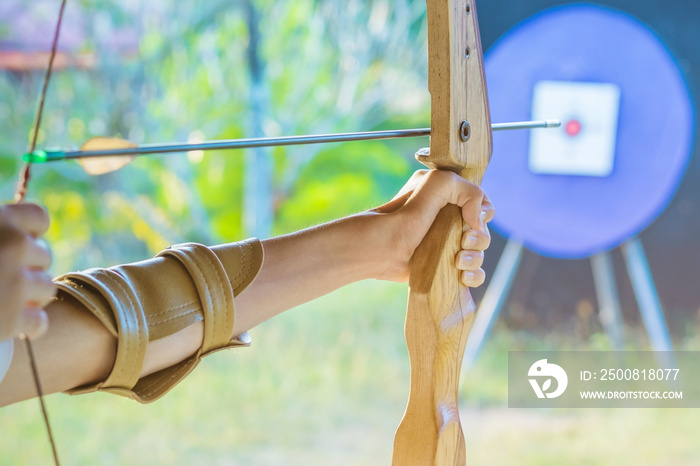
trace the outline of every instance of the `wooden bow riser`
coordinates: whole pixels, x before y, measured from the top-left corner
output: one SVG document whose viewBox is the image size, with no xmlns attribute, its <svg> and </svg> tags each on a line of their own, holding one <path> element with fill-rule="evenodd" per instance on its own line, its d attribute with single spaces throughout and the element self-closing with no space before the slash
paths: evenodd
<svg viewBox="0 0 700 466">
<path fill-rule="evenodd" d="M 471 304 L 468 289 L 460 284 L 458 271 L 455 267 L 455 256 L 459 250 L 462 231 L 461 213 L 455 205 L 443 208 L 412 260 L 405 332 L 411 367 L 409 402 L 395 439 L 393 465 L 462 465 L 466 456 L 464 439 L 459 418 L 457 398 L 461 361 L 475 309 Z"/>
<path fill-rule="evenodd" d="M 483 56 L 475 1 L 471 0 L 467 3 L 453 0 L 427 0 L 429 71 L 428 84 L 431 97 L 431 134 L 429 155 L 420 151 L 416 158 L 428 168 L 450 170 L 459 174 L 473 183 L 480 184 L 492 153 L 491 124 L 483 62 Z M 462 136 L 462 123 L 468 122 L 469 133 L 467 141 Z"/>
<path fill-rule="evenodd" d="M 465 441 L 459 418 L 458 391 L 461 365 L 468 335 L 474 317 L 475 307 L 466 287 L 461 284 L 455 258 L 461 247 L 461 240 L 464 229 L 460 209 L 453 204 L 443 208 L 412 258 L 405 332 L 411 367 L 409 402 L 395 438 L 393 461 L 394 466 L 429 465 L 466 465 Z M 429 152 L 419 151 L 416 158 L 430 168 L 451 170 L 478 185 L 481 181 L 492 152 L 490 119 L 476 9 L 473 0 L 467 4 L 452 0 L 428 0 L 429 89 L 431 93 L 431 139 Z"/>
</svg>

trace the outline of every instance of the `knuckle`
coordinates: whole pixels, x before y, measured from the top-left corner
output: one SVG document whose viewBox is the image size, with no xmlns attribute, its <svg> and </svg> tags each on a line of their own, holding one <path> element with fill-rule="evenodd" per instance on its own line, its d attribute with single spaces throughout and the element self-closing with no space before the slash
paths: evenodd
<svg viewBox="0 0 700 466">
<path fill-rule="evenodd" d="M 446 170 L 429 170 L 427 175 L 428 179 L 434 182 L 439 183 L 450 183 L 455 181 L 458 176 L 453 172 Z"/>
<path fill-rule="evenodd" d="M 442 176 L 442 175 L 441 171 L 437 170 L 428 170 L 424 175 L 426 182 L 433 182 L 438 178 Z"/>
<path fill-rule="evenodd" d="M 465 285 L 472 288 L 475 288 L 483 284 L 485 280 L 485 274 L 483 270 L 479 268 L 469 273 L 465 273 L 463 280 Z"/>
<path fill-rule="evenodd" d="M 39 228 L 43 231 L 49 230 L 48 229 L 50 221 L 49 216 L 47 211 L 44 207 L 37 204 L 25 204 L 28 214 L 32 216 L 36 221 Z"/>
<path fill-rule="evenodd" d="M 34 215 L 38 217 L 40 217 L 43 213 L 45 216 L 45 211 L 42 207 L 37 204 L 33 203 L 22 203 L 24 204 L 20 204 L 22 209 L 23 210 L 29 215 Z"/>
<path fill-rule="evenodd" d="M 471 286 L 473 287 L 477 287 L 483 284 L 485 280 L 485 272 L 480 268 L 474 272 L 474 275 Z"/>
<path fill-rule="evenodd" d="M 429 170 L 425 169 L 421 169 L 417 170 L 412 174 L 407 182 L 407 185 L 414 185 L 414 186 L 424 181 L 428 175 L 429 174 Z"/>
<path fill-rule="evenodd" d="M 481 237 L 481 244 L 482 248 L 481 251 L 488 249 L 490 245 L 491 241 L 491 237 L 488 231 L 488 230 L 482 234 Z"/>
<path fill-rule="evenodd" d="M 17 281 L 18 286 L 25 286 L 35 281 L 36 279 L 36 273 L 28 268 L 22 268 L 20 274 L 18 274 L 18 283 Z"/>
<path fill-rule="evenodd" d="M 422 184 L 425 184 L 434 182 L 435 176 L 435 170 L 421 169 L 416 171 L 412 177 L 418 182 Z"/>
<path fill-rule="evenodd" d="M 41 270 L 43 271 L 35 271 L 35 279 L 39 282 L 44 284 L 45 285 L 53 285 L 53 282 L 50 274 L 46 271 Z"/>
<path fill-rule="evenodd" d="M 51 249 L 46 241 L 39 239 L 36 243 L 37 254 L 41 260 L 46 265 L 47 269 L 51 264 L 53 260 L 53 254 Z"/>
<path fill-rule="evenodd" d="M 25 255 L 30 245 L 30 242 L 26 234 L 17 227 L 10 225 L 6 225 L 0 229 L 0 255 L 2 255 L 4 259 L 9 259 L 21 257 Z"/>
<path fill-rule="evenodd" d="M 450 183 L 458 184 L 461 182 L 466 181 L 466 180 L 456 173 L 449 171 L 444 171 L 444 172 L 448 178 Z"/>
</svg>

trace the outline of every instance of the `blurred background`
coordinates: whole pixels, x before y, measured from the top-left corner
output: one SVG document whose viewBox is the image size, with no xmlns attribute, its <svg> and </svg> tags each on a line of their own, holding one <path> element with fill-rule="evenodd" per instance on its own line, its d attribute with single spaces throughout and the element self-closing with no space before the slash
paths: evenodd
<svg viewBox="0 0 700 466">
<path fill-rule="evenodd" d="M 117 135 L 142 143 L 424 127 L 430 124 L 424 1 L 209 0 L 93 1 L 69 0 L 38 147 L 78 147 L 92 136 Z M 403 334 L 406 285 L 363 281 L 301 307 L 253 330 L 253 347 L 213 355 L 167 397 L 147 407 L 104 394 L 75 397 L 57 394 L 47 399 L 61 458 L 65 464 L 390 464 L 393 434 L 406 406 L 409 369 Z M 48 237 L 54 252 L 54 273 L 142 260 L 177 242 L 194 241 L 210 244 L 282 234 L 372 207 L 389 200 L 416 168 L 413 153 L 429 142 L 425 139 L 141 157 L 118 173 L 88 177 L 76 163 L 35 166 L 28 197 L 47 206 L 53 221 Z M 516 410 L 507 408 L 507 352 L 515 350 L 603 350 L 612 348 L 600 322 L 589 260 L 551 260 L 526 251 L 507 302 L 473 369 L 463 374 L 460 402 L 470 465 L 624 464 L 700 465 L 700 448 L 694 438 L 700 416 L 695 410 Z M 4 0 L 0 6 L 0 198 L 10 200 L 32 125 L 60 2 L 56 0 Z M 662 216 L 641 234 L 675 349 L 700 350 L 700 184 L 700 162 L 693 156 L 676 196 Z M 676 59 L 696 103 L 700 89 L 700 6 L 694 1 L 615 0 L 595 3 L 626 12 L 652 28 Z M 50 452 L 35 400 L 0 410 L 0 464 L 49 464 Z M 545 9 L 569 2 L 508 0 L 478 3 L 484 52 L 516 24 Z M 618 282 L 627 349 L 649 348 L 627 275 L 620 272 Z M 496 233 L 484 268 L 492 273 L 506 240 Z M 616 270 L 624 270 L 618 251 L 612 251 Z M 524 46 L 524 54 L 547 54 Z M 479 303 L 483 288 L 473 292 Z"/>
</svg>

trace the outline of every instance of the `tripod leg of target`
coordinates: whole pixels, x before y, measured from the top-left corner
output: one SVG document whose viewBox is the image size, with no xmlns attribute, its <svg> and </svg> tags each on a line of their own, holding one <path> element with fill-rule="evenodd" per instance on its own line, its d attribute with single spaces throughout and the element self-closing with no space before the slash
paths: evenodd
<svg viewBox="0 0 700 466">
<path fill-rule="evenodd" d="M 521 259 L 523 247 L 521 243 L 509 239 L 500 258 L 484 296 L 477 311 L 467 342 L 462 366 L 463 372 L 473 366 L 490 329 L 497 317 L 506 300 Z"/>
<path fill-rule="evenodd" d="M 610 253 L 606 252 L 591 257 L 591 263 L 599 309 L 600 320 L 606 332 L 612 343 L 615 350 L 620 351 L 623 349 L 624 341 L 622 319 L 615 277 L 614 269 Z"/>
<path fill-rule="evenodd" d="M 651 346 L 654 351 L 673 351 L 670 336 L 652 276 L 641 241 L 637 238 L 632 238 L 621 247 L 626 263 L 629 275 L 638 304 L 643 322 L 647 332 Z"/>
</svg>

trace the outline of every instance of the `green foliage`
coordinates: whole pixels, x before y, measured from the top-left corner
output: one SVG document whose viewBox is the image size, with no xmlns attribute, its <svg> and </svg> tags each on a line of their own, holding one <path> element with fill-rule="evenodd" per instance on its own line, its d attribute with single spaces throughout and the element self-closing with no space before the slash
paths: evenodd
<svg viewBox="0 0 700 466">
<path fill-rule="evenodd" d="M 387 145 L 377 142 L 347 143 L 319 152 L 298 176 L 294 188 L 294 194 L 278 207 L 278 223 L 279 233 L 292 231 L 368 209 L 386 202 L 396 193 L 410 176 L 411 166 L 403 156 L 391 150 Z"/>
<path fill-rule="evenodd" d="M 247 137 L 262 131 L 262 135 L 299 134 L 365 130 L 385 126 L 393 117 L 425 115 L 428 101 L 425 91 L 424 6 L 421 2 L 360 1 L 348 3 L 265 0 L 251 4 L 259 19 L 259 55 L 262 67 L 262 88 L 252 85 L 250 70 L 250 20 L 246 3 L 159 1 L 135 5 L 115 1 L 77 2 L 70 5 L 84 21 L 81 26 L 69 20 L 63 26 L 84 37 L 84 43 L 68 53 L 92 53 L 96 64 L 91 69 L 70 68 L 57 70 L 52 79 L 38 140 L 40 147 L 78 147 L 91 136 L 121 136 L 137 143 Z M 201 154 L 168 154 L 140 158 L 118 173 L 90 178 L 74 162 L 34 166 L 29 198 L 47 205 L 54 222 L 48 237 L 55 250 L 55 272 L 143 259 L 171 243 L 189 240 L 207 242 L 235 240 L 245 236 L 242 207 L 245 153 L 238 151 Z M 376 206 L 390 199 L 411 173 L 410 159 L 416 147 L 374 143 L 328 147 L 280 148 L 270 152 L 274 160 L 275 233 L 286 232 Z M 11 199 L 21 154 L 25 152 L 44 73 L 38 71 L 0 74 L 0 198 Z M 12 34 L 12 27 L 0 19 L 0 41 Z M 255 128 L 254 110 L 262 112 L 260 128 Z M 128 45 L 116 45 L 111 41 L 118 36 Z"/>
</svg>

